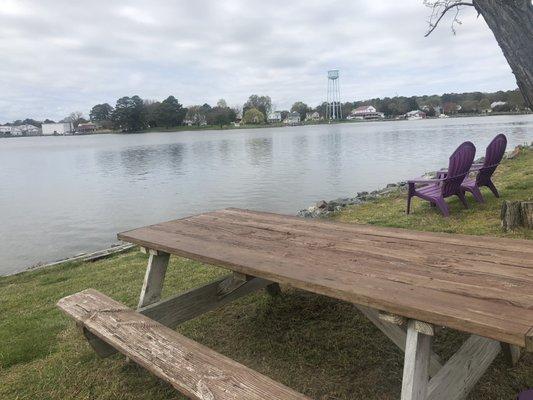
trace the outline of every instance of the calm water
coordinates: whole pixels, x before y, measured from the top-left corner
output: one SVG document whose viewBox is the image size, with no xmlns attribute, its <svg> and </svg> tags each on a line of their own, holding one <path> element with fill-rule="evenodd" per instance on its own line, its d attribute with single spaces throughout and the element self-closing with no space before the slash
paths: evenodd
<svg viewBox="0 0 533 400">
<path fill-rule="evenodd" d="M 17 138 L 0 140 L 0 255 L 0 274 L 13 273 L 35 264 L 106 247 L 115 241 L 116 233 L 127 229 L 197 213 L 231 206 L 293 214 L 318 200 L 354 195 L 357 191 L 378 189 L 388 183 L 406 179 L 445 165 L 448 157 L 455 147 L 465 140 L 472 140 L 477 146 L 479 156 L 494 135 L 501 132 L 507 133 L 511 146 L 533 141 L 533 116 L 471 118 L 439 120 L 382 122 L 247 130 L 66 137 Z"/>
</svg>

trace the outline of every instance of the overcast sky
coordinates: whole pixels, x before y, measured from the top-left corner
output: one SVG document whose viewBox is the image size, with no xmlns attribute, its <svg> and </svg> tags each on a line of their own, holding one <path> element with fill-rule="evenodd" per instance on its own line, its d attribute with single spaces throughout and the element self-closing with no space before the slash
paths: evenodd
<svg viewBox="0 0 533 400">
<path fill-rule="evenodd" d="M 203 0 L 147 1 L 91 0 L 0 0 L 0 122 L 29 117 L 59 119 L 78 109 L 86 114 L 94 104 L 108 102 L 113 105 L 120 96 L 137 94 L 146 99 L 163 99 L 172 93 L 183 105 L 213 103 L 222 97 L 231 105 L 241 105 L 251 93 L 270 95 L 276 108 L 288 108 L 294 101 L 302 100 L 314 107 L 326 97 L 326 70 L 339 67 L 341 74 L 341 97 L 343 101 L 398 95 L 440 94 L 448 92 L 508 90 L 517 87 L 514 78 L 491 32 L 470 6 L 463 10 L 456 37 L 451 33 L 449 19 L 428 38 L 424 38 L 429 11 L 420 0 L 346 0 L 341 1 Z"/>
</svg>

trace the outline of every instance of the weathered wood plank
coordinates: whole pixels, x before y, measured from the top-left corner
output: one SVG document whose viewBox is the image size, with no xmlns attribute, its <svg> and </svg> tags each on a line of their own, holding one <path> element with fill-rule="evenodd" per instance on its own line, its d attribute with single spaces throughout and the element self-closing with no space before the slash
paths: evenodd
<svg viewBox="0 0 533 400">
<path fill-rule="evenodd" d="M 507 343 L 500 343 L 501 345 L 502 352 L 504 353 L 507 363 L 511 367 L 516 365 L 518 362 L 521 356 L 521 348 L 515 345 L 511 345 Z"/>
<path fill-rule="evenodd" d="M 138 308 L 144 307 L 159 301 L 161 297 L 161 293 L 169 259 L 170 254 L 165 252 L 149 251 L 149 259 L 139 301 Z"/>
<path fill-rule="evenodd" d="M 170 328 L 175 328 L 180 324 L 224 305 L 250 293 L 265 288 L 273 282 L 259 278 L 253 278 L 241 284 L 233 290 L 225 293 L 221 293 L 221 286 L 227 287 L 227 282 L 234 279 L 231 274 L 199 288 L 196 288 L 142 308 L 137 310 L 142 314 Z"/>
<path fill-rule="evenodd" d="M 150 305 L 137 309 L 138 312 L 172 329 L 185 322 L 222 306 L 251 293 L 272 285 L 272 282 L 259 278 L 251 278 L 243 283 L 241 279 L 237 278 L 233 275 L 228 275 L 201 287 L 192 289 Z M 87 337 L 93 347 L 99 356 L 103 357 L 107 357 L 117 352 L 95 337 Z M 242 282 L 239 286 L 228 292 L 226 290 L 232 280 Z"/>
<path fill-rule="evenodd" d="M 379 317 L 382 321 L 399 326 L 403 326 L 406 325 L 408 320 L 404 317 L 399 315 L 381 311 L 380 313 L 379 311 Z"/>
<path fill-rule="evenodd" d="M 525 346 L 527 332 L 533 327 L 533 247 L 529 241 L 441 234 L 316 221 L 308 221 L 274 214 L 232 209 L 214 212 L 151 226 L 120 234 L 120 239 L 158 250 L 229 268 L 234 271 L 297 287 L 302 289 L 378 309 L 405 317 L 485 336 L 515 345 Z"/>
<path fill-rule="evenodd" d="M 408 322 L 403 375 L 402 384 L 401 400 L 426 400 L 428 381 L 428 377 L 429 363 L 431 351 L 432 337 L 419 332 L 415 329 L 414 322 L 416 322 L 412 320 Z"/>
<path fill-rule="evenodd" d="M 499 353 L 501 348 L 499 342 L 478 336 L 472 335 L 448 361 L 438 373 L 429 381 L 427 400 L 459 400 L 464 399 L 482 376 Z"/>
<path fill-rule="evenodd" d="M 361 306 L 355 306 L 362 313 L 401 350 L 405 352 L 406 338 L 406 330 L 404 326 L 398 326 L 397 324 L 393 324 L 382 319 L 380 313 L 372 308 Z M 429 367 L 428 371 L 430 376 L 435 376 L 442 367 L 442 364 L 439 356 L 432 351 L 430 357 Z"/>
<path fill-rule="evenodd" d="M 58 307 L 95 335 L 135 362 L 165 381 L 190 398 L 200 400 L 233 400 L 237 399 L 258 400 L 309 400 L 309 398 L 198 343 L 193 341 L 162 325 L 132 310 L 92 289 L 89 289 L 62 299 L 58 303 Z"/>
</svg>

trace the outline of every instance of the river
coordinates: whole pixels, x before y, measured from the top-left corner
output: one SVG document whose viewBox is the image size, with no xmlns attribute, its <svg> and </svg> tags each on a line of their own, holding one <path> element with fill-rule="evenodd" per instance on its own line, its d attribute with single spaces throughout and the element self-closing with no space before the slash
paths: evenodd
<svg viewBox="0 0 533 400">
<path fill-rule="evenodd" d="M 0 139 L 0 274 L 14 273 L 36 264 L 103 248 L 115 242 L 117 232 L 149 224 L 231 206 L 293 214 L 321 199 L 353 196 L 358 191 L 378 189 L 389 183 L 407 179 L 446 165 L 448 156 L 463 141 L 472 140 L 479 150 L 477 156 L 483 155 L 486 146 L 496 133 L 506 133 L 510 147 L 533 141 L 533 115 L 522 115 L 410 121 L 368 122 L 276 128 L 160 133 L 18 138 Z"/>
</svg>

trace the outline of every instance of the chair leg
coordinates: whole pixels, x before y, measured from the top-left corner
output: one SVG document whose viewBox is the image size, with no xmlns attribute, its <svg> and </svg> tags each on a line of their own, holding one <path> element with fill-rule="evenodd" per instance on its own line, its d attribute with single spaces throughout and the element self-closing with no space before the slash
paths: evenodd
<svg viewBox="0 0 533 400">
<path fill-rule="evenodd" d="M 443 198 L 436 200 L 436 204 L 437 206 L 445 217 L 449 217 L 449 208 L 446 202 Z"/>
<path fill-rule="evenodd" d="M 479 188 L 480 187 L 474 186 L 470 188 L 470 190 L 471 192 L 476 201 L 480 203 L 484 203 L 485 201 L 483 196 Z"/>
<path fill-rule="evenodd" d="M 499 198 L 500 196 L 497 189 L 494 184 L 491 180 L 489 180 L 486 185 L 492 192 L 495 196 L 495 197 Z"/>
<path fill-rule="evenodd" d="M 465 195 L 465 192 L 463 191 L 459 191 L 458 193 L 457 191 L 457 196 L 460 200 L 464 206 L 464 207 L 468 209 L 469 208 L 468 205 Z"/>
<path fill-rule="evenodd" d="M 406 213 L 409 214 L 410 214 L 411 197 L 412 198 L 414 194 L 415 187 L 414 183 L 409 183 L 408 192 L 407 204 L 407 208 Z"/>
</svg>

